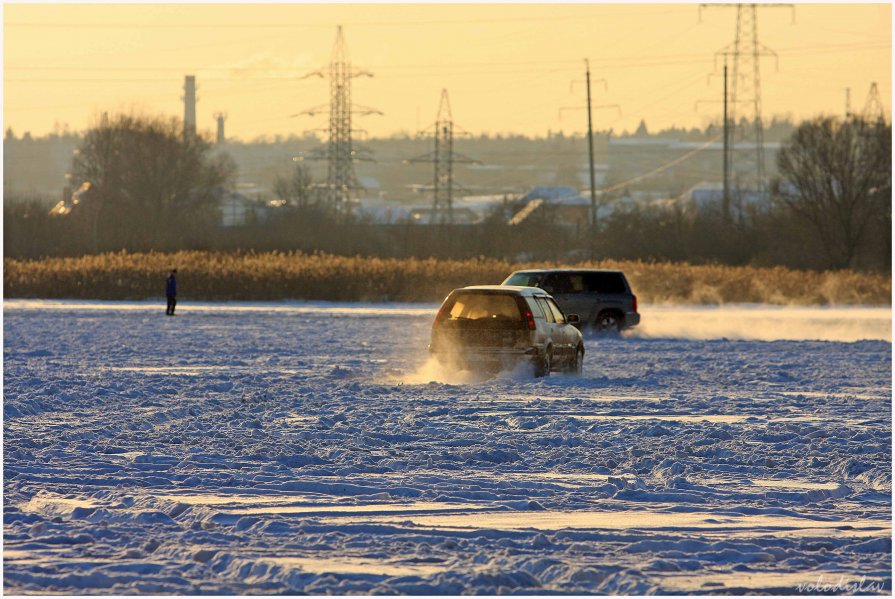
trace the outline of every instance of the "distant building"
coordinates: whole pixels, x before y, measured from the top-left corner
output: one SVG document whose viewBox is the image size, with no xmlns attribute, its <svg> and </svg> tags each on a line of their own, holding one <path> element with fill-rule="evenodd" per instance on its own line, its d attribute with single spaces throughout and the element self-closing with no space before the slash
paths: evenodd
<svg viewBox="0 0 895 599">
<path fill-rule="evenodd" d="M 598 188 L 606 185 L 609 169 L 609 164 L 594 164 L 594 183 Z M 583 163 L 578 165 L 577 166 L 577 177 L 578 181 L 581 186 L 589 188 L 590 182 L 590 168 L 588 163 Z"/>
<path fill-rule="evenodd" d="M 526 204 L 535 199 L 540 199 L 546 201 L 556 200 L 563 197 L 577 196 L 579 194 L 578 190 L 572 187 L 561 186 L 557 187 L 538 186 L 533 188 L 520 199 L 521 203 Z"/>
<path fill-rule="evenodd" d="M 700 182 L 683 193 L 680 197 L 681 202 L 694 207 L 699 211 L 722 206 L 724 201 L 724 187 L 722 182 Z M 762 208 L 770 205 L 770 194 L 766 191 L 762 192 L 747 189 L 743 190 L 732 189 L 730 200 L 731 209 L 735 211 L 739 205 L 742 209 L 755 208 Z"/>
<path fill-rule="evenodd" d="M 454 207 L 452 211 L 454 225 L 466 225 L 478 223 L 481 217 L 473 210 L 469 208 L 462 208 Z M 413 208 L 410 210 L 412 222 L 425 225 L 432 224 L 440 224 L 434 217 L 435 213 L 434 208 L 430 207 L 419 207 Z"/>
<path fill-rule="evenodd" d="M 519 194 L 502 193 L 500 194 L 478 195 L 461 196 L 452 198 L 452 209 L 454 224 L 475 224 L 483 221 L 494 213 L 500 213 L 501 209 L 519 201 Z M 418 205 L 410 208 L 411 217 L 414 222 L 421 224 L 430 224 L 433 210 L 430 202 L 423 205 Z"/>
<path fill-rule="evenodd" d="M 549 210 L 551 220 L 557 224 L 579 227 L 586 225 L 590 222 L 591 203 L 589 198 L 585 198 L 575 188 L 562 186 L 558 187 L 547 187 L 541 186 L 534 188 L 522 197 L 518 203 L 520 207 L 507 222 L 511 225 L 518 225 L 539 214 Z"/>
<path fill-rule="evenodd" d="M 367 175 L 357 175 L 358 184 L 367 192 L 371 192 L 378 193 L 381 189 L 381 184 L 379 180 L 375 177 Z"/>
<path fill-rule="evenodd" d="M 411 211 L 399 203 L 378 199 L 364 199 L 351 207 L 354 216 L 365 222 L 376 224 L 398 224 L 412 221 Z"/>
<path fill-rule="evenodd" d="M 64 189 L 63 194 L 63 199 L 56 204 L 49 212 L 49 216 L 66 216 L 70 214 L 74 211 L 82 210 L 85 204 L 89 205 L 90 200 L 94 193 L 90 182 L 85 182 L 73 193 L 71 187 L 67 185 Z"/>
<path fill-rule="evenodd" d="M 227 227 L 242 226 L 266 221 L 267 215 L 267 208 L 264 203 L 250 198 L 242 193 L 232 190 L 222 189 L 218 191 L 218 204 L 221 214 L 220 227 Z"/>
<path fill-rule="evenodd" d="M 478 222 L 486 218 L 500 208 L 520 199 L 518 194 L 505 194 L 473 195 L 454 198 L 453 203 L 454 209 L 467 209 L 473 211 L 478 217 Z"/>
</svg>

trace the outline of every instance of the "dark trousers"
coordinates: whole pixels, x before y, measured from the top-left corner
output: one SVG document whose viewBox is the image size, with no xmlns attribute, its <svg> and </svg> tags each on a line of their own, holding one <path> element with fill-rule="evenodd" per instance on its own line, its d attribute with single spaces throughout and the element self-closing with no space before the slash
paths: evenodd
<svg viewBox="0 0 895 599">
<path fill-rule="evenodd" d="M 167 305 L 166 314 L 173 315 L 176 304 L 176 296 L 167 296 Z"/>
</svg>

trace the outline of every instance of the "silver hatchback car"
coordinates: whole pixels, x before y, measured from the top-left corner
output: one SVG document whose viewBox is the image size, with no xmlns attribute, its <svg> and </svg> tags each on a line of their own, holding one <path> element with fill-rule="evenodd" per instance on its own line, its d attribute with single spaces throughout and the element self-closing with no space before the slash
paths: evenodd
<svg viewBox="0 0 895 599">
<path fill-rule="evenodd" d="M 574 374 L 582 371 L 585 347 L 580 331 L 574 326 L 578 321 L 578 316 L 573 314 L 565 315 L 551 296 L 541 289 L 529 287 L 487 285 L 467 287 L 452 291 L 444 301 L 433 323 L 429 351 L 440 363 L 456 369 L 496 371 L 513 368 L 521 362 L 533 364 L 535 376 L 545 376 L 554 370 Z"/>
</svg>

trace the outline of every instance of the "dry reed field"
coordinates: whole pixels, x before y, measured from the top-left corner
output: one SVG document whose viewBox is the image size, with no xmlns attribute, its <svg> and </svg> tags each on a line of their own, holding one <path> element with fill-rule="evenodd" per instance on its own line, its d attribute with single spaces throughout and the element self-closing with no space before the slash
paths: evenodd
<svg viewBox="0 0 895 599">
<path fill-rule="evenodd" d="M 179 297 L 190 300 L 302 300 L 435 302 L 441 300 L 451 289 L 473 284 L 498 284 L 514 269 L 567 267 L 623 269 L 641 303 L 717 304 L 730 303 L 756 303 L 818 305 L 891 304 L 891 276 L 844 271 L 826 272 L 797 271 L 781 267 L 766 268 L 625 261 L 580 262 L 573 264 L 547 263 L 513 263 L 504 260 L 484 258 L 470 260 L 388 259 L 285 252 L 247 253 L 182 252 L 172 253 L 127 253 L 123 252 L 70 258 L 47 258 L 36 260 L 4 259 L 4 298 L 57 298 L 129 300 L 162 297 L 168 270 L 178 268 Z"/>
</svg>

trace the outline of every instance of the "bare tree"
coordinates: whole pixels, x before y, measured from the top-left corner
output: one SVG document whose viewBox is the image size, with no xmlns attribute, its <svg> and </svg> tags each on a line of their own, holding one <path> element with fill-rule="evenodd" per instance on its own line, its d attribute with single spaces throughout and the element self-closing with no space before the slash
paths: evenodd
<svg viewBox="0 0 895 599">
<path fill-rule="evenodd" d="M 287 202 L 291 205 L 303 210 L 309 207 L 313 202 L 314 196 L 313 181 L 307 168 L 301 164 L 296 164 L 289 178 L 278 176 L 274 184 L 274 191 L 279 198 Z"/>
<path fill-rule="evenodd" d="M 87 132 L 75 155 L 72 172 L 76 183 L 89 182 L 91 186 L 90 206 L 84 207 L 92 216 L 97 237 L 106 240 L 105 246 L 146 249 L 179 243 L 190 229 L 215 221 L 217 214 L 217 190 L 235 174 L 235 164 L 226 156 L 210 157 L 211 145 L 197 136 L 182 136 L 182 123 L 176 118 L 119 115 L 110 119 L 106 118 Z"/>
<path fill-rule="evenodd" d="M 777 155 L 777 166 L 782 179 L 774 184 L 775 197 L 794 213 L 812 225 L 827 253 L 829 265 L 834 268 L 852 268 L 874 220 L 891 217 L 891 125 L 882 121 L 868 122 L 858 119 L 840 120 L 833 118 L 820 118 L 800 125 Z"/>
</svg>

